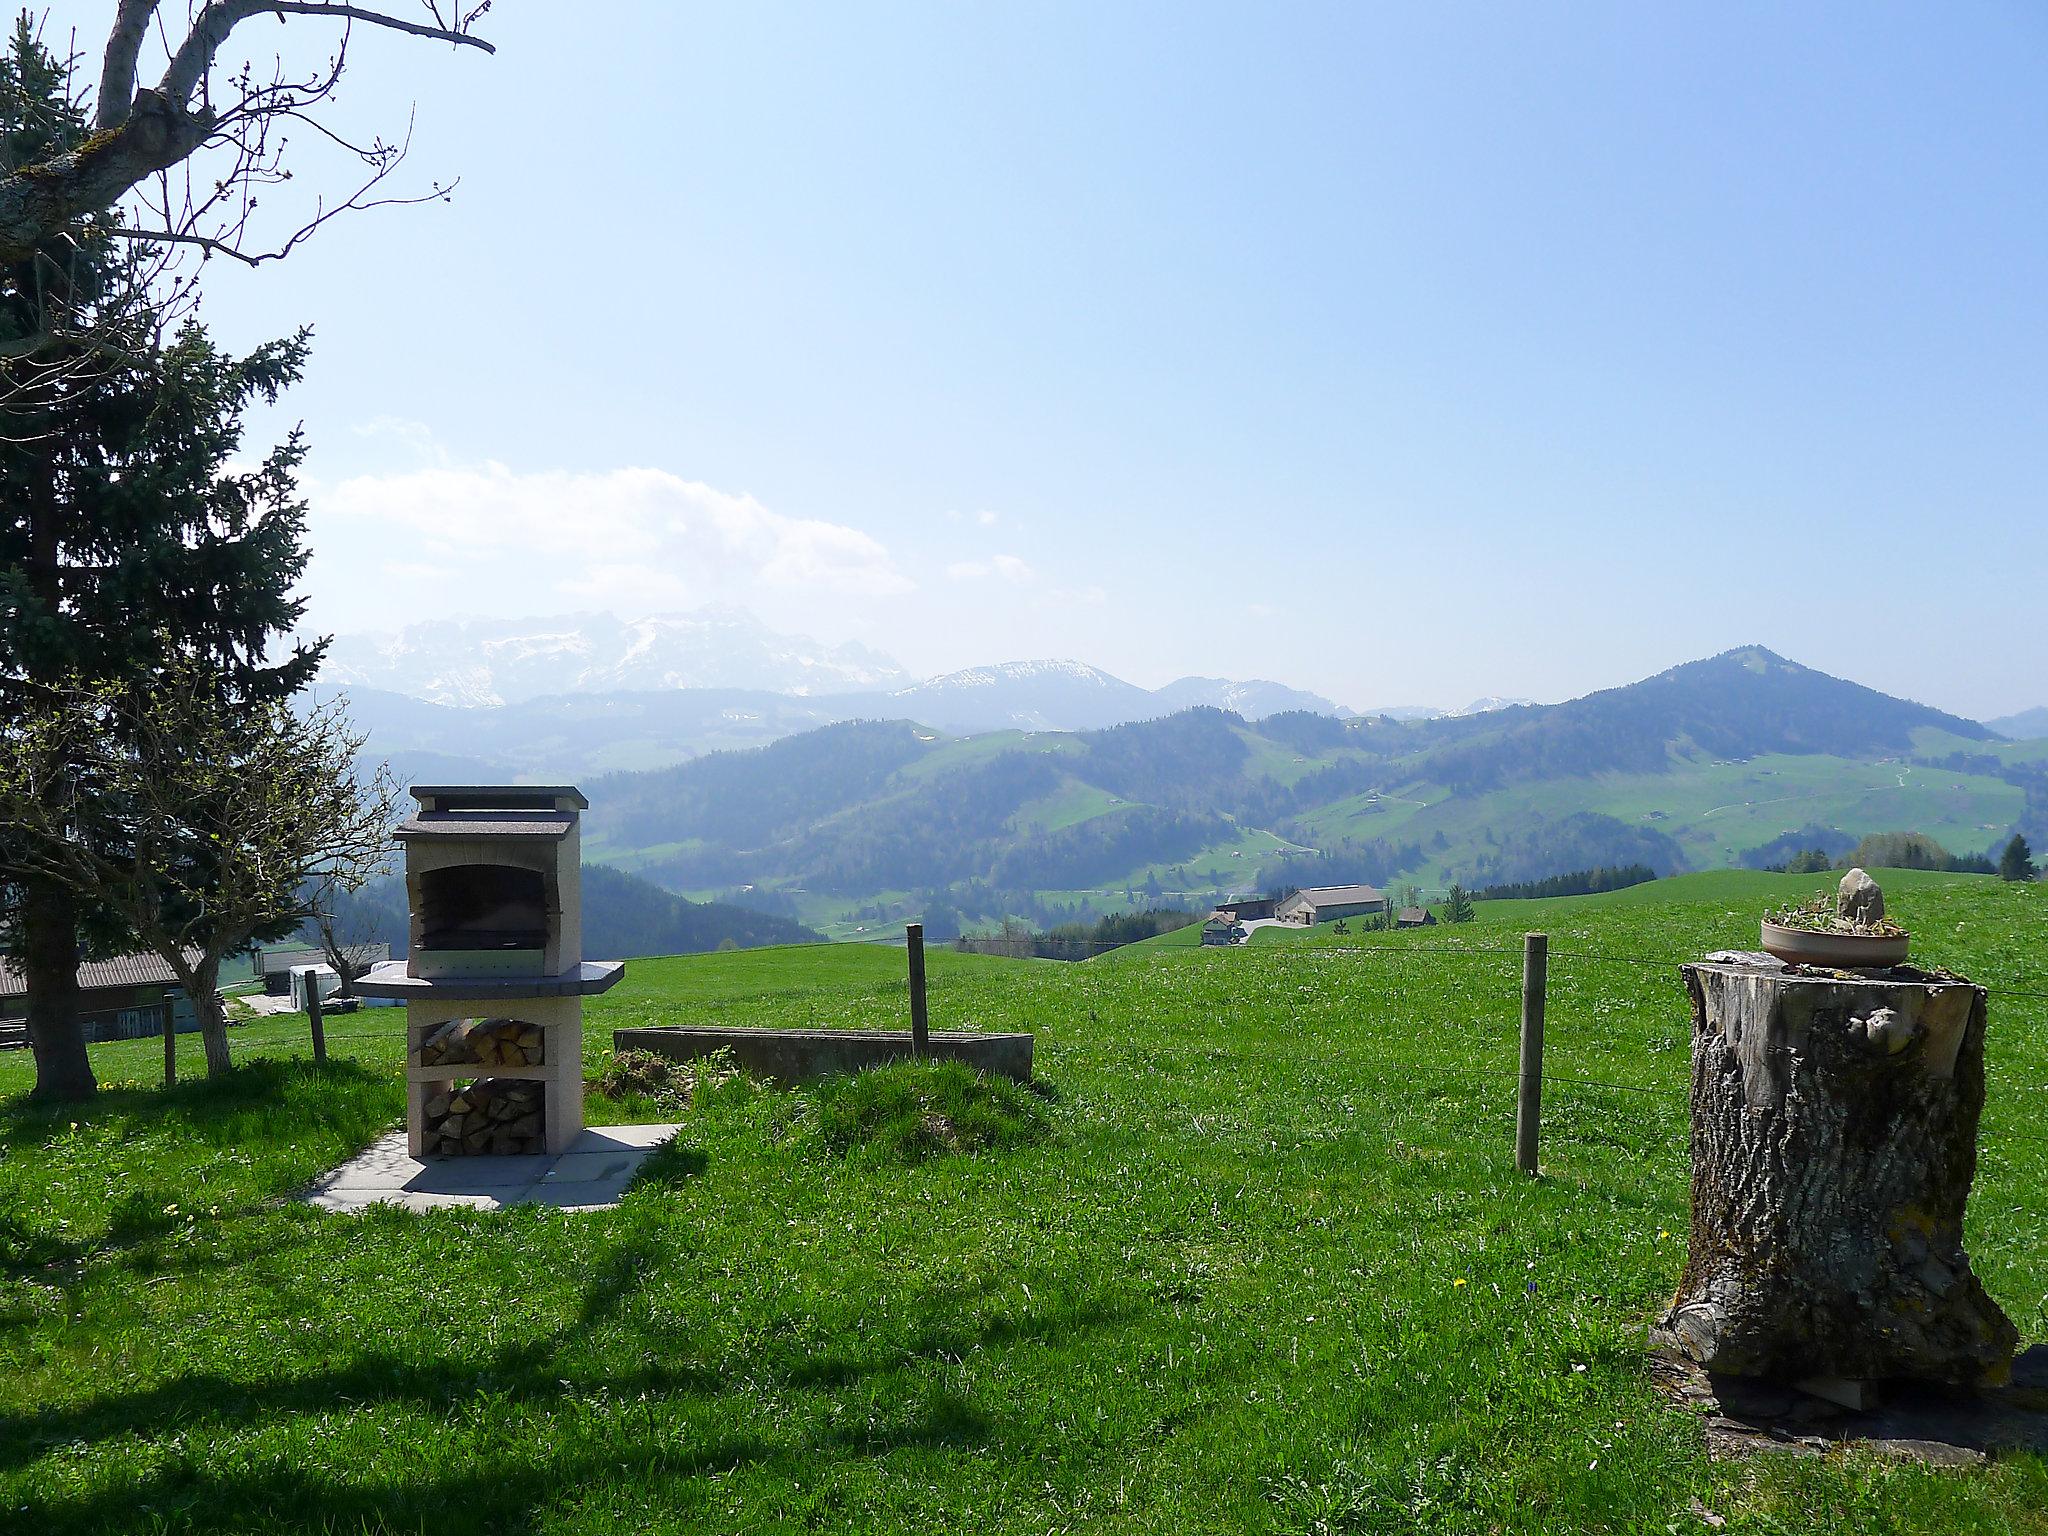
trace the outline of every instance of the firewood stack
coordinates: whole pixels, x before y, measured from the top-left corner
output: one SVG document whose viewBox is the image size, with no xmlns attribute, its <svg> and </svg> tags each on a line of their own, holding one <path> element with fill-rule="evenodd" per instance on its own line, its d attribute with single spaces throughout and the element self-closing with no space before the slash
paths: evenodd
<svg viewBox="0 0 2048 1536">
<path fill-rule="evenodd" d="M 419 1066 L 472 1063 L 503 1066 L 538 1066 L 544 1061 L 543 1032 L 539 1026 L 513 1019 L 451 1020 L 428 1034 L 421 1044 Z"/>
<path fill-rule="evenodd" d="M 425 1144 L 428 1155 L 505 1154 L 537 1153 L 544 1150 L 543 1083 L 528 1080 L 484 1079 L 466 1085 L 454 1084 L 432 1094 L 424 1105 Z"/>
</svg>

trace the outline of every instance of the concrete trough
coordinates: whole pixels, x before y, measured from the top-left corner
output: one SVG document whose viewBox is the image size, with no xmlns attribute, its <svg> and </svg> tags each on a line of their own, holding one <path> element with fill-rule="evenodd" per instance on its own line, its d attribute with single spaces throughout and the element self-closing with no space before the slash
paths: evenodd
<svg viewBox="0 0 2048 1536">
<path fill-rule="evenodd" d="M 659 1026 L 614 1030 L 615 1051 L 643 1050 L 677 1060 L 692 1060 L 726 1049 L 745 1072 L 782 1083 L 796 1084 L 912 1058 L 912 1039 L 907 1031 Z M 984 1033 L 933 1031 L 929 1037 L 929 1055 L 935 1059 L 960 1061 L 977 1070 L 1026 1083 L 1032 1080 L 1034 1036 L 1028 1033 Z"/>
</svg>

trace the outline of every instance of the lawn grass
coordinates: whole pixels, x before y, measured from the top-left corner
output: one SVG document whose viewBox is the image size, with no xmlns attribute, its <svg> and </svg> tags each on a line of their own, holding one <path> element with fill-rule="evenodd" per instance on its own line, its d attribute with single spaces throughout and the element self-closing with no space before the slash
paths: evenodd
<svg viewBox="0 0 2048 1536">
<path fill-rule="evenodd" d="M 1642 1330 L 1675 1283 L 1685 1230 L 1687 1015 L 1673 965 L 1708 948 L 1749 941 L 1769 877 L 1708 875 L 1572 902 L 1482 904 L 1474 925 L 1211 950 L 1163 947 L 1078 966 L 931 953 L 934 1027 L 1033 1028 L 1046 1089 L 1040 1138 L 915 1164 L 827 1146 L 814 1092 L 709 1092 L 686 1114 L 682 1146 L 612 1212 L 329 1216 L 287 1198 L 400 1115 L 396 1015 L 333 1020 L 335 1062 L 314 1070 L 293 1017 L 236 1030 L 243 1067 L 228 1083 L 154 1087 L 154 1041 L 95 1048 L 102 1073 L 135 1081 L 78 1110 L 29 1107 L 25 1055 L 0 1056 L 0 1531 L 738 1531 L 1705 1531 L 1694 1502 L 1739 1532 L 2048 1531 L 2048 1468 L 2028 1455 L 1958 1474 L 1857 1455 L 1709 1463 L 1696 1422 L 1661 1405 L 1643 1371 Z M 1991 983 L 1990 1104 L 1968 1236 L 1980 1273 L 2030 1342 L 2048 1334 L 2048 1032 L 2048 891 L 1951 878 L 1887 882 L 1921 952 Z M 851 945 L 640 961 L 590 1012 L 593 1067 L 614 1024 L 640 1021 L 859 1024 L 901 1020 L 900 951 Z M 1515 1178 L 1511 1155 L 1519 931 L 1552 932 L 1550 1071 L 1542 1181 Z"/>
</svg>

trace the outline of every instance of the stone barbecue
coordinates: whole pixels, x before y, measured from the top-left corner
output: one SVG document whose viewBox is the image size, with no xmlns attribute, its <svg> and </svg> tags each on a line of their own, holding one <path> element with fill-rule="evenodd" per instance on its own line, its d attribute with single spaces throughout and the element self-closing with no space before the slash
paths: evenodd
<svg viewBox="0 0 2048 1536">
<path fill-rule="evenodd" d="M 624 965 L 581 960 L 580 815 L 589 802 L 570 786 L 417 786 L 411 791 L 420 808 L 395 834 L 405 850 L 410 936 L 408 959 L 380 964 L 357 987 L 365 994 L 406 1003 L 407 1149 L 410 1156 L 559 1153 L 582 1132 L 582 999 L 616 985 Z"/>
</svg>

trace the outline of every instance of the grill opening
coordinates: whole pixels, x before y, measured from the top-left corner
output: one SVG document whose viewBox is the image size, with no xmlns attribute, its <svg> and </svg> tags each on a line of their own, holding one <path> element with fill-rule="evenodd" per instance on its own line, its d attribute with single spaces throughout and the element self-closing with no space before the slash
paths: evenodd
<svg viewBox="0 0 2048 1536">
<path fill-rule="evenodd" d="M 428 950 L 486 951 L 544 949 L 548 938 L 548 915 L 545 877 L 537 871 L 496 864 L 457 865 L 425 872 L 420 879 L 421 949 Z"/>
</svg>

